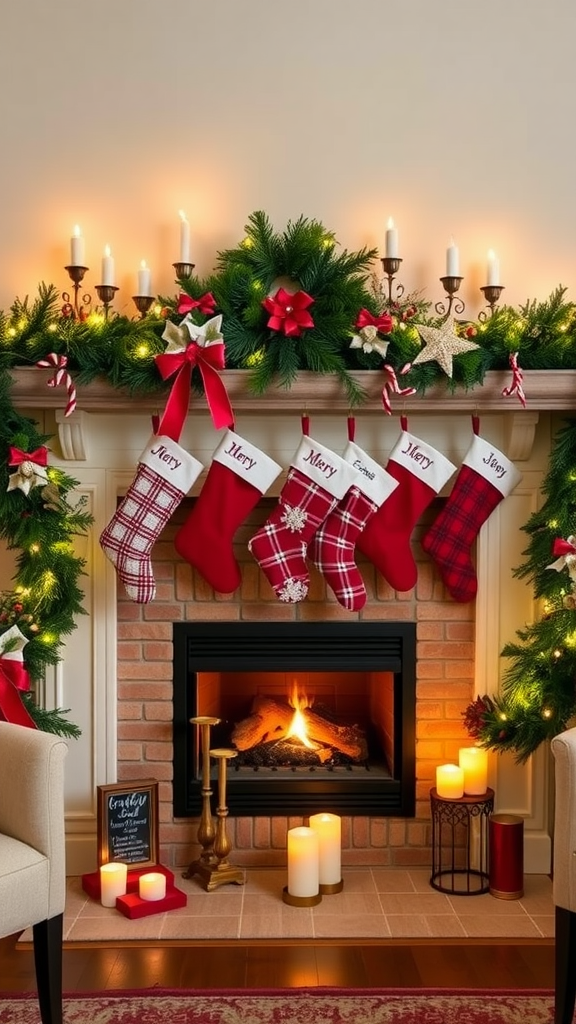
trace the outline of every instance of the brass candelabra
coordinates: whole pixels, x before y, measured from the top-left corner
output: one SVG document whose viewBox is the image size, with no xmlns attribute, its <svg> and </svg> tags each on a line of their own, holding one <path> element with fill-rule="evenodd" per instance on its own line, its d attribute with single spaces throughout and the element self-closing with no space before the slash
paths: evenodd
<svg viewBox="0 0 576 1024">
<path fill-rule="evenodd" d="M 447 299 L 447 303 L 444 301 L 436 302 L 435 309 L 439 315 L 448 317 L 453 312 L 458 315 L 464 311 L 465 304 L 461 298 L 454 298 L 460 287 L 463 277 L 451 275 L 440 277 Z"/>
<path fill-rule="evenodd" d="M 396 257 L 382 257 L 381 261 L 387 281 L 388 300 L 389 306 L 394 301 L 399 301 L 404 293 L 404 286 L 400 284 L 396 284 L 394 300 L 392 296 L 393 284 L 395 277 L 399 270 L 403 259 Z"/>
<path fill-rule="evenodd" d="M 109 311 L 111 305 L 114 299 L 115 294 L 118 290 L 117 286 L 101 284 L 95 286 L 98 295 L 103 305 L 105 318 L 108 319 Z"/>
<path fill-rule="evenodd" d="M 62 312 L 63 316 L 75 319 L 83 319 L 85 315 L 85 307 L 91 305 L 91 296 L 87 293 L 83 295 L 81 301 L 79 295 L 81 282 L 89 268 L 81 265 L 67 265 L 65 268 L 69 276 L 73 283 L 73 300 L 68 291 L 62 291 L 62 297 L 63 301 Z"/>
<path fill-rule="evenodd" d="M 480 288 L 483 293 L 490 311 L 489 313 L 482 311 L 479 315 L 479 320 L 484 321 L 494 314 L 496 308 L 501 294 L 504 289 L 504 286 L 498 285 L 487 285 Z"/>
</svg>

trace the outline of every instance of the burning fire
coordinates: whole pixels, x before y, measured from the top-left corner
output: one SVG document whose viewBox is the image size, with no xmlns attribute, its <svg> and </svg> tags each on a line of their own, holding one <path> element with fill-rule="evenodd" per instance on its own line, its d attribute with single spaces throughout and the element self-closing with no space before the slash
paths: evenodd
<svg viewBox="0 0 576 1024">
<path fill-rule="evenodd" d="M 294 709 L 294 714 L 284 739 L 295 738 L 307 748 L 311 750 L 315 750 L 319 749 L 319 744 L 315 743 L 309 739 L 305 719 L 302 712 L 311 705 L 305 694 L 301 694 L 298 690 L 297 683 L 294 681 L 291 695 L 289 701 L 290 706 Z"/>
</svg>

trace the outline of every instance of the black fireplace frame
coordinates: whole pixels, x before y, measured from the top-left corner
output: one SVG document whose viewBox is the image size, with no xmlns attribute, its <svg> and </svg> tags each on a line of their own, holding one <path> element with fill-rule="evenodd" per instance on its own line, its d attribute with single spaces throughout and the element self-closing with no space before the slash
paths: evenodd
<svg viewBox="0 0 576 1024">
<path fill-rule="evenodd" d="M 224 622 L 176 622 L 173 626 L 174 660 L 173 704 L 173 807 L 176 818 L 200 816 L 202 780 L 194 775 L 196 731 L 189 722 L 196 713 L 194 674 L 204 671 L 339 671 L 354 670 L 392 672 L 394 681 L 394 753 L 389 778 L 376 777 L 366 770 L 361 776 L 335 773 L 334 779 L 308 777 L 305 782 L 293 780 L 284 773 L 272 779 L 259 776 L 235 778 L 233 771 L 228 776 L 227 803 L 230 814 L 245 816 L 309 814 L 324 811 L 352 816 L 413 817 L 415 813 L 416 651 L 416 624 L 411 622 Z M 351 641 L 361 639 L 361 654 L 357 643 L 351 648 Z"/>
</svg>

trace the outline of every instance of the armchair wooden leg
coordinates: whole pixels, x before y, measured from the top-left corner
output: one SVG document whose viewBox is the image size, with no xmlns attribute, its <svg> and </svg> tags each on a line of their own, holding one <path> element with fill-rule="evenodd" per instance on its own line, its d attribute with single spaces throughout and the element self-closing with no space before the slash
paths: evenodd
<svg viewBox="0 0 576 1024">
<path fill-rule="evenodd" d="M 572 1024 L 576 998 L 576 913 L 556 905 L 555 916 L 555 1009 L 554 1024 Z"/>
<path fill-rule="evenodd" d="M 62 955 L 63 915 L 61 914 L 33 925 L 34 956 L 39 1005 L 42 1024 L 62 1024 L 63 1017 L 62 998 Z"/>
</svg>

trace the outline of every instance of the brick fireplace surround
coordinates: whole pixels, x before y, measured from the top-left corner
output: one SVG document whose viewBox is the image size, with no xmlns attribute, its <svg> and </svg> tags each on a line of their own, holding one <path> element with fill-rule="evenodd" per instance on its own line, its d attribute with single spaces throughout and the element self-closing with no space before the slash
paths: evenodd
<svg viewBox="0 0 576 1024">
<path fill-rule="evenodd" d="M 174 550 L 173 536 L 202 487 L 204 473 L 155 546 L 152 556 L 158 596 L 144 607 L 127 600 L 113 568 L 100 549 L 97 539 L 133 478 L 138 458 L 150 436 L 150 416 L 159 411 L 155 399 L 131 398 L 99 380 L 80 390 L 78 408 L 69 418 L 64 415 L 60 390 L 45 387 L 51 372 L 35 369 L 14 371 L 13 401 L 53 437 L 51 461 L 75 477 L 94 517 L 94 527 L 77 548 L 86 561 L 84 616 L 79 617 L 61 663 L 46 676 L 43 698 L 47 707 L 65 707 L 83 734 L 69 749 L 67 776 L 67 862 L 69 874 L 80 874 L 96 867 L 97 785 L 153 777 L 159 780 L 161 859 L 176 870 L 197 856 L 197 819 L 174 819 L 172 804 L 172 624 L 179 621 L 348 621 L 355 619 L 415 622 L 417 630 L 416 727 L 416 812 L 413 818 L 355 816 L 343 819 L 343 865 L 430 867 L 430 791 L 438 764 L 456 760 L 459 747 L 470 742 L 463 729 L 462 710 L 479 693 L 496 693 L 502 672 L 501 647 L 540 612 L 528 587 L 512 577 L 527 544 L 521 528 L 538 504 L 553 436 L 574 404 L 576 372 L 525 372 L 528 409 L 501 395 L 510 374 L 492 372 L 474 392 L 449 394 L 441 385 L 406 401 L 393 417 L 383 415 L 380 374 L 360 374 L 368 399 L 357 415 L 356 442 L 383 465 L 398 436 L 400 410 L 408 414 L 410 431 L 436 447 L 458 467 L 466 453 L 471 434 L 471 412 L 480 414 L 482 435 L 517 463 L 523 482 L 490 516 L 479 537 L 476 550 L 479 582 L 478 598 L 470 604 L 455 603 L 445 592 L 438 573 L 418 542 L 450 490 L 451 482 L 430 507 L 413 535 L 413 550 L 418 563 L 418 584 L 408 593 L 396 593 L 363 557 L 358 558 L 369 599 L 358 616 L 342 609 L 313 567 L 308 599 L 294 606 L 278 602 L 246 544 L 276 502 L 283 475 L 236 535 L 236 551 L 242 566 L 242 586 L 232 595 L 217 594 Z M 256 399 L 247 391 L 244 373 L 226 370 L 226 382 L 236 417 L 236 430 L 286 468 L 300 441 L 302 410 L 311 415 L 311 436 L 339 452 L 345 445 L 347 405 L 336 380 L 302 373 L 290 391 L 274 390 Z M 490 756 L 490 784 L 496 791 L 496 810 L 522 814 L 525 820 L 525 865 L 528 872 L 545 873 L 550 867 L 549 764 L 544 749 L 522 767 L 506 756 Z M 235 864 L 270 867 L 286 864 L 286 831 L 303 818 L 269 817 L 231 817 L 227 821 Z M 195 395 L 180 443 L 208 468 L 218 440 L 202 399 Z M 13 554 L 0 551 L 0 568 L 7 580 L 13 573 Z"/>
<path fill-rule="evenodd" d="M 363 611 L 355 616 L 341 608 L 313 566 L 308 600 L 298 605 L 282 605 L 247 549 L 247 542 L 274 505 L 274 499 L 264 499 L 237 535 L 235 549 L 242 568 L 242 587 L 232 596 L 217 595 L 194 569 L 175 555 L 172 538 L 190 508 L 189 500 L 182 505 L 154 548 L 153 562 L 158 594 L 151 606 L 137 606 L 118 593 L 118 779 L 159 778 L 162 863 L 179 868 L 188 864 L 195 853 L 196 820 L 172 818 L 172 743 L 171 739 L 172 691 L 172 622 L 194 617 L 194 621 L 259 621 L 376 620 L 415 621 L 417 625 L 417 802 L 415 818 L 357 817 L 343 818 L 343 865 L 429 866 L 431 849 L 429 796 L 436 765 L 456 756 L 464 737 L 461 714 L 474 693 L 474 604 L 458 605 L 447 597 L 438 574 L 416 541 L 414 546 L 418 564 L 418 583 L 412 592 L 397 594 L 361 555 L 358 559 L 369 597 Z M 234 848 L 232 858 L 238 865 L 267 867 L 285 864 L 287 829 L 303 822 L 302 817 L 228 817 L 227 829 Z M 436 501 L 419 525 L 414 540 L 440 508 Z"/>
</svg>

